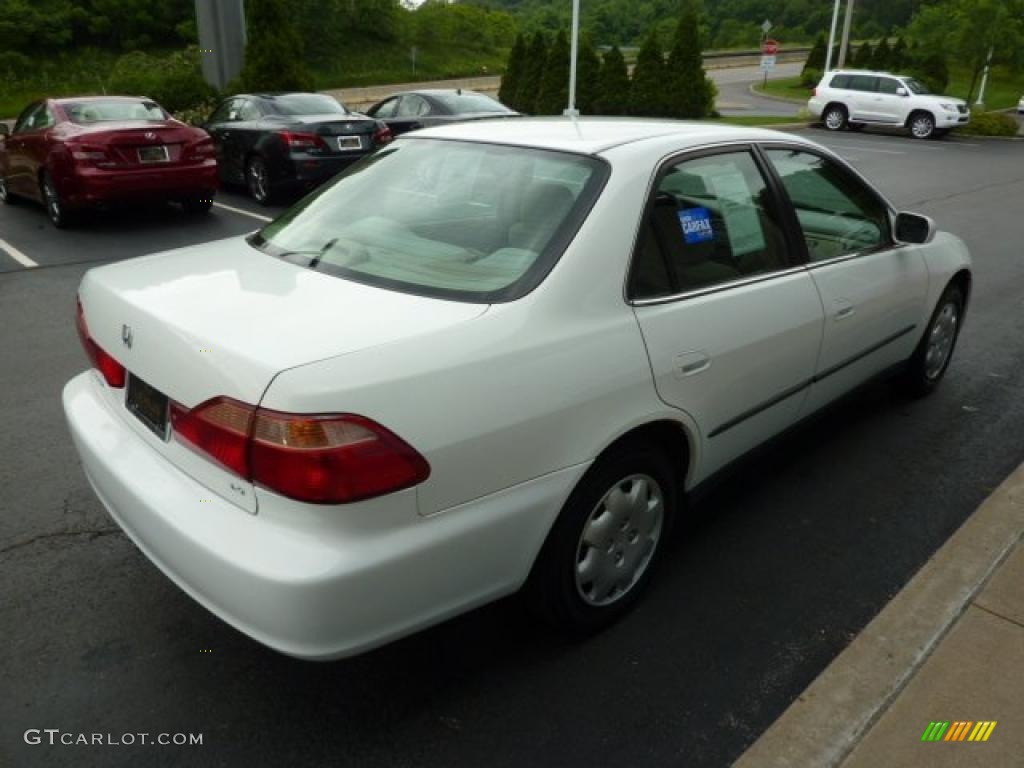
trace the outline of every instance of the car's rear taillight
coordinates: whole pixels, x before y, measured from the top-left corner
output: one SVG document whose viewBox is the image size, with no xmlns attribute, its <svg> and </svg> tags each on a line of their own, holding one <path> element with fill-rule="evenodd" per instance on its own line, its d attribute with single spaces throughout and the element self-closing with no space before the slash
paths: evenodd
<svg viewBox="0 0 1024 768">
<path fill-rule="evenodd" d="M 373 140 L 374 145 L 379 146 L 390 143 L 393 139 L 393 135 L 389 127 L 385 124 L 379 124 L 374 133 Z"/>
<path fill-rule="evenodd" d="M 348 414 L 319 415 L 291 414 L 256 408 L 221 396 L 188 410 L 175 402 L 171 407 L 172 424 L 176 435 L 242 477 L 287 497 L 310 503 L 337 504 L 352 502 L 386 494 L 418 484 L 429 476 L 429 464 L 413 448 L 387 429 L 364 417 Z"/>
<path fill-rule="evenodd" d="M 72 144 L 69 148 L 75 165 L 81 166 L 109 167 L 116 164 L 110 157 L 109 153 L 105 147 L 87 144 Z"/>
<path fill-rule="evenodd" d="M 76 325 L 80 340 L 87 355 L 95 368 L 99 370 L 110 387 L 114 388 L 124 388 L 126 379 L 126 368 L 106 352 L 91 338 L 85 319 L 83 307 L 79 298 L 77 302 L 77 310 Z"/>
<path fill-rule="evenodd" d="M 186 148 L 183 154 L 183 159 L 188 160 L 193 160 L 197 159 L 204 160 L 216 157 L 216 150 L 212 138 L 204 138 Z"/>
<path fill-rule="evenodd" d="M 816 98 L 818 95 L 818 89 L 819 88 L 815 87 L 812 92 L 812 96 Z"/>
<path fill-rule="evenodd" d="M 326 144 L 318 134 L 288 131 L 278 131 L 278 135 L 289 150 L 301 150 L 305 151 L 314 150 L 327 150 L 328 148 Z"/>
</svg>

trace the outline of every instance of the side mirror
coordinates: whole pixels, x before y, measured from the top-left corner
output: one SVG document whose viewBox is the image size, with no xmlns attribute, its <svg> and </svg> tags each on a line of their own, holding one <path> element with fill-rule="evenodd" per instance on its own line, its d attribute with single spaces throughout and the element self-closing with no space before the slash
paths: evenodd
<svg viewBox="0 0 1024 768">
<path fill-rule="evenodd" d="M 929 217 L 918 214 L 906 212 L 901 212 L 896 215 L 894 230 L 896 240 L 902 243 L 913 244 L 925 244 L 931 242 L 937 231 L 934 221 Z"/>
<path fill-rule="evenodd" d="M 0 122 L 0 136 L 6 136 L 10 134 L 10 130 L 7 124 L 3 122 Z"/>
<path fill-rule="evenodd" d="M 907 89 L 902 87 L 898 87 L 896 93 L 899 97 L 908 97 L 909 95 Z"/>
</svg>

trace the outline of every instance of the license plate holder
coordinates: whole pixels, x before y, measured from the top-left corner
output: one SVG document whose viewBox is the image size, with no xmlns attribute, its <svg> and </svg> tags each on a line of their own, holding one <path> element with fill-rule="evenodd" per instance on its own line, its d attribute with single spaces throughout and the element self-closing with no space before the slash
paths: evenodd
<svg viewBox="0 0 1024 768">
<path fill-rule="evenodd" d="M 169 400 L 167 396 L 141 379 L 129 373 L 126 390 L 126 408 L 150 430 L 162 440 L 168 440 L 169 414 Z"/>
<path fill-rule="evenodd" d="M 362 148 L 362 142 L 360 136 L 339 136 L 337 139 L 337 143 L 338 149 L 343 151 L 352 150 L 357 150 Z"/>
<path fill-rule="evenodd" d="M 162 145 L 157 146 L 141 147 L 137 149 L 138 158 L 140 163 L 145 164 L 160 163 L 169 161 L 169 154 L 167 146 Z"/>
</svg>

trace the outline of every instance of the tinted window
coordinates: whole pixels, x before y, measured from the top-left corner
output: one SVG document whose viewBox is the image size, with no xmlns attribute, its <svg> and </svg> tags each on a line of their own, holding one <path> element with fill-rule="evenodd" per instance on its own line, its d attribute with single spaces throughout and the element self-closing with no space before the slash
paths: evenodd
<svg viewBox="0 0 1024 768">
<path fill-rule="evenodd" d="M 926 95 L 931 93 L 929 89 L 921 82 L 913 78 L 907 78 L 905 82 L 907 86 L 914 94 L 921 95 Z"/>
<path fill-rule="evenodd" d="M 230 99 L 222 103 L 214 112 L 210 117 L 208 121 L 210 123 L 221 123 L 230 120 L 230 113 L 236 100 Z"/>
<path fill-rule="evenodd" d="M 807 246 L 810 261 L 815 262 L 876 248 L 890 243 L 888 208 L 870 188 L 835 162 L 812 153 L 795 150 L 771 149 L 767 151 L 794 206 Z"/>
<path fill-rule="evenodd" d="M 443 104 L 445 108 L 453 114 L 486 113 L 507 113 L 511 111 L 501 103 L 485 95 L 470 91 L 464 91 L 460 93 L 454 92 L 450 93 L 434 94 L 434 98 Z"/>
<path fill-rule="evenodd" d="M 881 77 L 883 78 L 878 78 L 878 92 L 883 94 L 896 95 L 898 87 L 901 87 L 898 81 L 892 78 Z"/>
<path fill-rule="evenodd" d="M 135 120 L 148 121 L 164 121 L 168 116 L 158 105 L 151 101 L 143 101 L 112 100 L 110 101 L 90 101 L 65 104 L 64 109 L 71 121 L 80 124 L 86 124 L 98 122 Z"/>
<path fill-rule="evenodd" d="M 37 103 L 29 106 L 22 112 L 15 123 L 14 132 L 17 133 L 30 130 L 35 112 L 43 106 Z"/>
<path fill-rule="evenodd" d="M 401 117 L 408 117 L 426 115 L 429 111 L 429 106 L 425 100 L 416 95 L 409 94 L 401 97 L 400 103 L 396 112 L 396 116 Z"/>
<path fill-rule="evenodd" d="M 670 167 L 660 182 L 642 232 L 630 279 L 631 297 L 647 298 L 697 289 L 769 272 L 786 266 L 786 244 L 764 180 L 752 156 L 747 152 L 736 152 L 689 160 Z"/>
<path fill-rule="evenodd" d="M 380 104 L 375 110 L 372 110 L 370 114 L 375 117 L 384 118 L 389 118 L 393 116 L 399 100 L 398 98 L 392 98 Z"/>
<path fill-rule="evenodd" d="M 849 88 L 853 90 L 871 92 L 875 92 L 877 78 L 873 76 L 861 75 L 851 75 L 850 78 Z"/>
<path fill-rule="evenodd" d="M 849 87 L 850 75 L 841 74 L 833 77 L 830 84 L 831 87 L 844 89 Z"/>
<path fill-rule="evenodd" d="M 346 108 L 332 97 L 322 94 L 300 94 L 288 94 L 276 96 L 266 101 L 276 113 L 284 115 L 348 114 Z"/>
<path fill-rule="evenodd" d="M 242 102 L 238 109 L 238 120 L 245 121 L 258 120 L 261 116 L 261 112 L 257 104 L 253 101 L 247 99 Z"/>
<path fill-rule="evenodd" d="M 517 298 L 539 282 L 557 259 L 597 193 L 607 172 L 606 165 L 595 157 L 455 141 L 409 140 L 397 142 L 362 162 L 321 193 L 308 198 L 264 228 L 251 242 L 272 254 L 319 271 L 388 288 L 469 301 L 487 302 Z"/>
</svg>

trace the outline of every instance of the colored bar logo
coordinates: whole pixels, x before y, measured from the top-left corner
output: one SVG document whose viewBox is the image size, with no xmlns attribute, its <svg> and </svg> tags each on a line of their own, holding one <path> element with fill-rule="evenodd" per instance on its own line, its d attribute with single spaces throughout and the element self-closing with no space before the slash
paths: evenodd
<svg viewBox="0 0 1024 768">
<path fill-rule="evenodd" d="M 929 723 L 921 738 L 922 742 L 950 741 L 957 742 L 967 741 L 976 742 L 982 742 L 988 740 L 997 723 L 996 721 L 940 721 Z"/>
</svg>

